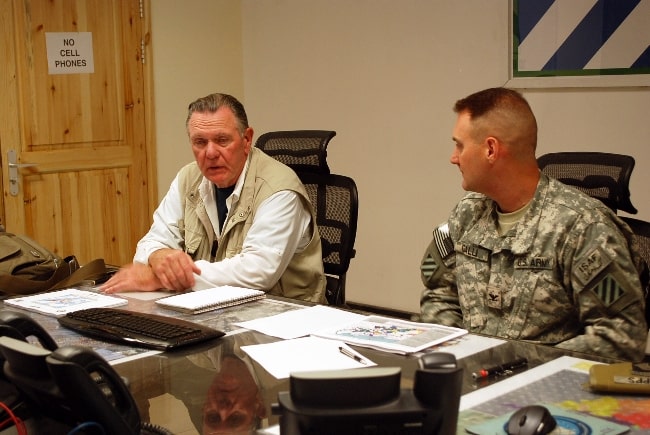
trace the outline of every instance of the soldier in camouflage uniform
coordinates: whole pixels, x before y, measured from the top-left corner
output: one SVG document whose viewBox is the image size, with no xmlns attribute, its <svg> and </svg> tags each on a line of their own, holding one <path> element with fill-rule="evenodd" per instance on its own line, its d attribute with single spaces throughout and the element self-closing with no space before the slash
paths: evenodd
<svg viewBox="0 0 650 435">
<path fill-rule="evenodd" d="M 631 230 L 612 211 L 599 201 L 539 172 L 535 156 L 537 129 L 535 118 L 528 104 L 518 92 L 502 88 L 481 91 L 457 102 L 454 109 L 458 116 L 453 137 L 456 145 L 450 161 L 459 167 L 463 177 L 463 188 L 470 192 L 456 206 L 447 222 L 434 230 L 433 239 L 426 251 L 421 266 L 422 280 L 426 287 L 421 296 L 421 320 L 465 328 L 471 332 L 550 345 L 565 349 L 636 361 L 643 359 L 648 330 L 644 314 L 644 300 L 639 278 L 642 262 L 635 249 L 631 249 Z"/>
</svg>

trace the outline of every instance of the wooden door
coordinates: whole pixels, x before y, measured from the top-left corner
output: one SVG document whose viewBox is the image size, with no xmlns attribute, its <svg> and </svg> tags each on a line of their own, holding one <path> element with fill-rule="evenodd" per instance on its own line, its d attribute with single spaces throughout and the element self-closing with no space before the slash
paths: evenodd
<svg viewBox="0 0 650 435">
<path fill-rule="evenodd" d="M 123 264 L 131 261 L 137 241 L 148 229 L 156 200 L 154 147 L 152 140 L 152 120 L 147 109 L 147 68 L 143 52 L 147 41 L 145 8 L 148 4 L 138 0 L 0 0 L 0 143 L 2 164 L 3 222 L 7 231 L 26 234 L 63 256 L 74 254 L 82 264 L 96 258 L 103 258 L 110 264 Z M 12 152 L 20 166 L 17 180 L 10 180 L 9 156 Z"/>
</svg>

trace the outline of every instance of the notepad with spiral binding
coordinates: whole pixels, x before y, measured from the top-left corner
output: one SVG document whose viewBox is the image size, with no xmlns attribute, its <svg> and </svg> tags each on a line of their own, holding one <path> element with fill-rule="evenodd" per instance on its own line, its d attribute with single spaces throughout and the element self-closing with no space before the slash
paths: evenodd
<svg viewBox="0 0 650 435">
<path fill-rule="evenodd" d="M 232 286 L 220 286 L 213 288 L 190 292 L 158 299 L 155 302 L 163 307 L 186 313 L 197 314 L 244 303 L 260 299 L 265 297 L 265 292 L 258 290 Z"/>
</svg>

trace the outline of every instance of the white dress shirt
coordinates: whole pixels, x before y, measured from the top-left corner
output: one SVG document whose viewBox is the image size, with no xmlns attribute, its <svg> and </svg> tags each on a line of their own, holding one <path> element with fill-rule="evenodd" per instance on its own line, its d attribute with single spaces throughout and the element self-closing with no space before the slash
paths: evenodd
<svg viewBox="0 0 650 435">
<path fill-rule="evenodd" d="M 295 252 L 301 252 L 308 244 L 312 236 L 310 227 L 311 215 L 302 202 L 299 195 L 292 191 L 280 191 L 261 203 L 244 241 L 241 254 L 213 263 L 200 259 L 195 263 L 202 271 L 195 289 L 211 286 L 230 285 L 264 290 L 268 290 L 277 282 L 291 260 Z M 182 239 L 177 223 L 183 217 L 177 176 L 153 216 L 153 224 L 149 231 L 138 243 L 133 262 L 147 264 L 149 256 L 155 251 L 164 248 L 181 249 Z M 210 181 L 204 178 L 200 186 L 199 191 L 214 231 L 218 239 L 220 234 L 214 186 Z M 248 162 L 238 180 L 233 192 L 226 201 L 229 212 L 239 199 L 248 167 Z"/>
</svg>

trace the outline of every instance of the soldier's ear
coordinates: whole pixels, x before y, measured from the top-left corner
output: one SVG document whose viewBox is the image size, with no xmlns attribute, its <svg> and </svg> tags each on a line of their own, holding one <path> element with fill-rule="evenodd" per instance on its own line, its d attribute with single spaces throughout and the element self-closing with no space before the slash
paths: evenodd
<svg viewBox="0 0 650 435">
<path fill-rule="evenodd" d="M 498 158 L 501 152 L 501 144 L 499 140 L 494 137 L 490 136 L 485 139 L 486 151 L 486 157 L 490 163 L 494 163 Z"/>
</svg>

